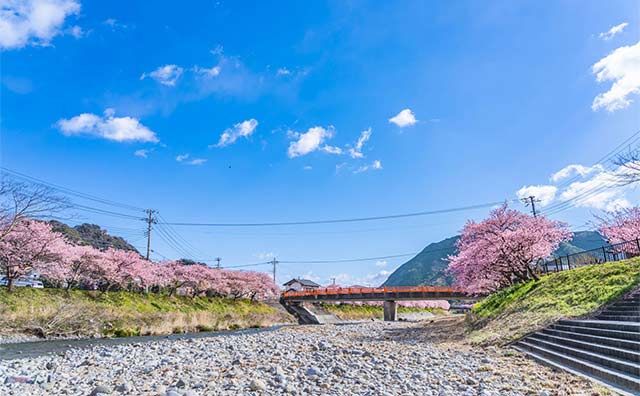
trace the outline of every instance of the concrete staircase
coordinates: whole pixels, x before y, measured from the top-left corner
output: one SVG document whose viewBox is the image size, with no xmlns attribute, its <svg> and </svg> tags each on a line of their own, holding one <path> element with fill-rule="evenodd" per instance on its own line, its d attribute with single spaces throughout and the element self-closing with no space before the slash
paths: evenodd
<svg viewBox="0 0 640 396">
<path fill-rule="evenodd" d="M 515 348 L 546 364 L 559 368 L 596 380 L 625 395 L 640 395 L 640 291 L 612 304 L 594 318 L 589 320 L 561 320 L 549 327 L 526 337 L 516 343 Z"/>
</svg>

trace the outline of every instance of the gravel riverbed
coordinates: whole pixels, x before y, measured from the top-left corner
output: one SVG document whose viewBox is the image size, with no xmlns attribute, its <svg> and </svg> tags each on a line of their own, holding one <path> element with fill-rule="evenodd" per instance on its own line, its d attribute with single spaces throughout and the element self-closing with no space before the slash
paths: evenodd
<svg viewBox="0 0 640 396">
<path fill-rule="evenodd" d="M 370 322 L 360 324 L 287 327 L 271 332 L 185 340 L 165 340 L 141 344 L 102 346 L 69 350 L 60 355 L 0 361 L 0 395 L 151 395 L 174 396 L 231 395 L 456 395 L 598 395 L 607 393 L 586 380 L 544 367 L 509 349 L 496 348 L 480 349 L 425 340 L 419 336 L 429 331 L 429 326 L 421 323 L 398 323 Z"/>
</svg>

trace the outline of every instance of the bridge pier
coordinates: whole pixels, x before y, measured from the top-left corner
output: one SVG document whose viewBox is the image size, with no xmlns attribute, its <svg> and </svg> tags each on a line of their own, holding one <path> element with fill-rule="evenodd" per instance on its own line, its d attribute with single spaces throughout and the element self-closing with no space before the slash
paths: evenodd
<svg viewBox="0 0 640 396">
<path fill-rule="evenodd" d="M 384 321 L 396 321 L 397 319 L 397 305 L 396 301 L 390 300 L 385 300 L 384 303 L 383 307 L 384 315 Z"/>
</svg>

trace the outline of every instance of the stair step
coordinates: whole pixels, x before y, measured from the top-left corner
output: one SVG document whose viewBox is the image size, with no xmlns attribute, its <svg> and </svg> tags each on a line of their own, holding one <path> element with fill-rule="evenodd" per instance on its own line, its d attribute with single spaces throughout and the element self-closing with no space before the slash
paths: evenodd
<svg viewBox="0 0 640 396">
<path fill-rule="evenodd" d="M 603 366 L 629 374 L 636 375 L 640 370 L 640 364 L 635 363 L 588 351 L 572 347 L 567 346 L 537 338 L 535 338 L 535 335 L 525 338 L 526 342 L 530 344 L 537 345 L 543 348 L 554 350 L 562 354 L 569 355 L 580 359 L 589 361 L 598 365 Z"/>
<path fill-rule="evenodd" d="M 530 337 L 538 339 L 542 339 L 557 344 L 581 350 L 615 358 L 616 359 L 627 361 L 634 363 L 640 363 L 640 353 L 627 349 L 605 345 L 559 336 L 542 333 L 536 333 Z"/>
<path fill-rule="evenodd" d="M 593 320 L 560 320 L 557 324 L 564 325 L 582 327 L 602 328 L 602 329 L 622 331 L 640 333 L 640 323 L 625 322 L 617 321 Z"/>
<path fill-rule="evenodd" d="M 640 324 L 640 316 L 638 315 L 616 315 L 602 314 L 597 316 L 597 318 L 601 320 L 608 321 L 616 321 L 631 322 L 635 322 Z"/>
<path fill-rule="evenodd" d="M 576 333 L 610 338 L 614 338 L 624 340 L 636 341 L 640 342 L 640 333 L 634 332 L 630 332 L 598 328 L 584 327 L 580 326 L 558 325 L 552 325 L 551 328 L 555 330 L 558 330 Z"/>
<path fill-rule="evenodd" d="M 599 314 L 610 315 L 623 315 L 640 316 L 640 308 L 636 309 L 624 309 L 618 308 L 614 310 L 613 309 L 609 309 L 602 312 Z"/>
<path fill-rule="evenodd" d="M 593 379 L 593 378 L 618 389 L 633 394 L 637 394 L 637 389 L 640 389 L 640 379 L 612 369 L 606 368 L 585 360 L 570 356 L 564 355 L 555 351 L 535 345 L 533 345 L 525 341 L 520 341 L 515 344 L 515 348 L 538 360 L 556 367 L 565 370 Z"/>
<path fill-rule="evenodd" d="M 602 345 L 606 345 L 614 347 L 633 351 L 640 352 L 640 341 L 635 341 L 617 338 L 588 334 L 547 328 L 542 330 L 543 333 L 560 337 L 568 338 Z"/>
</svg>

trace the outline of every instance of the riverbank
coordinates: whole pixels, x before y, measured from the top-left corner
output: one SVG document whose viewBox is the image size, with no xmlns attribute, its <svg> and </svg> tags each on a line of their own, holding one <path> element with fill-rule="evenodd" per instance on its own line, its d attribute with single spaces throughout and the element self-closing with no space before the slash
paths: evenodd
<svg viewBox="0 0 640 396">
<path fill-rule="evenodd" d="M 537 280 L 519 284 L 500 291 L 486 298 L 474 307 L 468 317 L 467 325 L 470 331 L 468 338 L 471 343 L 483 345 L 506 345 L 532 332 L 537 331 L 560 319 L 590 317 L 608 304 L 640 286 L 640 257 L 621 261 L 586 266 L 547 275 Z"/>
<path fill-rule="evenodd" d="M 110 292 L 102 294 L 94 291 L 73 290 L 69 293 L 59 289 L 40 289 L 18 288 L 8 294 L 5 288 L 0 288 L 0 340 L 30 341 L 34 339 L 143 336 L 267 327 L 283 323 L 293 323 L 292 317 L 276 307 L 261 302 L 242 299 L 237 300 L 214 297 L 190 297 L 148 293 Z"/>
<path fill-rule="evenodd" d="M 165 340 L 142 344 L 106 346 L 72 350 L 60 355 L 0 362 L 0 394 L 27 394 L 31 395 L 76 394 L 86 395 L 92 393 L 178 396 L 233 395 L 243 394 L 270 395 L 282 394 L 303 395 L 398 395 L 404 394 L 513 396 L 528 395 L 603 395 L 607 392 L 583 379 L 546 368 L 510 350 L 495 348 L 484 349 L 471 347 L 455 348 L 419 337 L 430 332 L 426 323 L 402 323 L 369 322 L 347 325 L 301 326 L 285 327 L 277 331 L 188 340 Z"/>
</svg>

